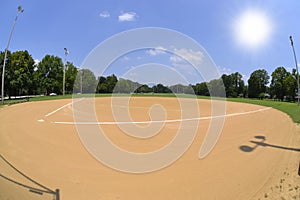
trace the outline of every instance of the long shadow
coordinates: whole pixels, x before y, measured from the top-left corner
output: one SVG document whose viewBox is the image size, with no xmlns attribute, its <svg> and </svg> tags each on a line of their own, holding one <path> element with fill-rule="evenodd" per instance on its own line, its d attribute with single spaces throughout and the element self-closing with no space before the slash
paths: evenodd
<svg viewBox="0 0 300 200">
<path fill-rule="evenodd" d="M 245 152 L 251 152 L 253 151 L 260 146 L 263 147 L 268 147 L 280 149 L 285 150 L 291 151 L 300 152 L 300 149 L 297 148 L 287 147 L 276 145 L 265 143 L 266 137 L 264 136 L 255 136 L 256 140 L 257 139 L 261 141 L 249 141 L 254 144 L 256 145 L 254 146 L 250 146 L 244 145 L 240 146 L 240 150 L 244 151 Z M 299 161 L 298 176 L 300 176 L 300 163 Z"/>
<path fill-rule="evenodd" d="M 250 146 L 245 146 L 247 145 L 240 146 L 240 150 L 244 151 L 245 152 L 251 152 L 255 150 L 259 145 L 257 143 L 256 145 L 252 147 Z M 261 144 L 262 143 L 266 140 L 265 136 L 255 136 L 255 138 L 260 140 Z"/>
<path fill-rule="evenodd" d="M 19 170 L 3 156 L 0 153 L 0 161 L 3 160 L 8 166 L 19 174 L 24 178 L 26 179 L 35 185 L 40 187 L 43 189 L 36 188 L 22 183 L 15 180 L 4 175 L 0 172 L 0 178 L 2 178 L 14 184 L 23 188 L 28 189 L 28 191 L 39 195 L 43 195 L 43 193 L 53 194 L 56 200 L 59 199 L 59 189 L 57 189 L 54 191 L 39 183 L 23 173 Z"/>
<path fill-rule="evenodd" d="M 292 151 L 299 152 L 300 152 L 300 149 L 297 148 L 287 147 L 277 145 L 269 144 L 264 141 L 266 140 L 265 136 L 255 136 L 256 140 L 257 139 L 261 141 L 249 141 L 254 144 L 256 145 L 252 147 L 250 146 L 244 145 L 240 146 L 240 150 L 244 151 L 245 152 L 251 152 L 253 151 L 260 146 L 263 147 L 270 147 L 279 149 Z"/>
<path fill-rule="evenodd" d="M 250 141 L 250 142 L 260 146 L 267 147 L 271 147 L 280 149 L 293 151 L 300 152 L 300 149 L 288 147 L 286 147 L 275 145 L 270 144 L 262 142 Z"/>
</svg>

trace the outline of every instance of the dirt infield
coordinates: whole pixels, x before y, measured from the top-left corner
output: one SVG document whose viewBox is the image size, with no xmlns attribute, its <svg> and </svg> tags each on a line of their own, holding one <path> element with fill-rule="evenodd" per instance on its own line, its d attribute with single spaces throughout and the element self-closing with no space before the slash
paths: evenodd
<svg viewBox="0 0 300 200">
<path fill-rule="evenodd" d="M 198 158 L 199 151 L 210 123 L 210 119 L 206 118 L 211 112 L 211 102 L 207 100 L 198 100 L 200 113 L 197 134 L 191 146 L 176 162 L 165 168 L 150 173 L 140 174 L 125 173 L 109 168 L 91 156 L 82 144 L 77 133 L 73 118 L 71 100 L 58 100 L 54 101 L 31 102 L 0 108 L 0 151 L 2 155 L 28 176 L 53 189 L 60 188 L 62 200 L 103 199 L 217 199 L 225 200 L 240 199 L 300 199 L 300 178 L 297 174 L 300 157 L 300 130 L 299 125 L 295 125 L 287 115 L 274 109 L 266 109 L 260 106 L 247 104 L 227 102 L 225 122 L 221 136 L 217 144 L 211 153 L 203 159 Z M 156 150 L 167 144 L 175 135 L 181 123 L 176 121 L 171 123 L 165 123 L 159 134 L 146 139 L 138 139 L 124 134 L 117 124 L 98 124 L 113 143 L 121 148 L 131 152 L 143 153 Z M 166 121 L 181 118 L 181 110 L 176 98 L 140 97 L 132 97 L 128 108 L 133 122 L 152 121 L 149 115 L 149 108 L 154 105 L 161 105 L 165 111 Z M 95 109 L 99 122 L 114 122 L 114 117 L 111 110 L 111 97 L 96 98 Z M 25 183 L 28 183 L 2 163 L 0 167 L 0 172 L 6 176 Z M 0 181 L 0 189 L 3 197 L 10 196 L 18 198 L 18 190 L 9 189 L 1 190 L 5 188 L 6 181 Z M 146 127 L 147 123 L 138 125 Z M 117 99 L 122 102 L 122 96 Z M 87 98 L 81 101 L 89 101 Z"/>
</svg>

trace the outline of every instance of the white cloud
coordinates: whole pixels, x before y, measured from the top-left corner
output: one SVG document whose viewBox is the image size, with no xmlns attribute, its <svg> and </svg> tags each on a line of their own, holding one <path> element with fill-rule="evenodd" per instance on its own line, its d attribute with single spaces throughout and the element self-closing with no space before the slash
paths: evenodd
<svg viewBox="0 0 300 200">
<path fill-rule="evenodd" d="M 191 49 L 181 48 L 183 49 L 174 49 L 174 55 L 171 56 L 170 59 L 171 62 L 176 63 L 185 62 L 185 60 L 189 62 L 193 65 L 199 66 L 202 62 L 203 56 L 204 56 L 202 52 L 200 51 L 194 51 Z"/>
<path fill-rule="evenodd" d="M 170 61 L 174 63 L 172 64 L 175 64 L 179 62 L 182 62 L 184 60 L 182 58 L 176 55 L 174 55 L 170 57 Z"/>
<path fill-rule="evenodd" d="M 232 69 L 224 67 L 222 67 L 218 66 L 219 73 L 222 75 L 223 74 L 224 74 L 228 75 L 232 73 Z"/>
<path fill-rule="evenodd" d="M 285 69 L 289 72 L 292 72 L 294 68 L 292 67 L 288 67 Z M 299 67 L 299 64 L 298 65 Z"/>
<path fill-rule="evenodd" d="M 132 72 L 128 74 L 125 78 L 126 78 L 130 77 L 136 79 L 134 78 L 138 77 L 138 73 L 134 72 Z"/>
<path fill-rule="evenodd" d="M 34 59 L 34 62 L 37 66 L 39 64 L 40 60 L 38 59 Z"/>
<path fill-rule="evenodd" d="M 104 11 L 102 12 L 98 15 L 102 18 L 109 18 L 110 17 L 110 13 L 108 11 Z"/>
<path fill-rule="evenodd" d="M 129 61 L 130 59 L 130 57 L 126 56 L 125 56 L 121 59 L 124 61 Z"/>
<path fill-rule="evenodd" d="M 147 51 L 146 53 L 152 56 L 156 56 L 157 55 L 166 53 L 166 49 L 161 46 L 154 48 Z"/>
<path fill-rule="evenodd" d="M 242 74 L 242 78 L 247 86 L 248 83 L 249 75 Z"/>
<path fill-rule="evenodd" d="M 129 66 L 124 67 L 129 70 L 131 70 L 137 67 L 133 65 L 131 65 Z"/>
<path fill-rule="evenodd" d="M 125 12 L 127 13 L 122 13 L 122 14 L 118 16 L 118 20 L 121 22 L 128 21 L 135 21 L 137 17 L 137 14 L 134 12 Z"/>
</svg>

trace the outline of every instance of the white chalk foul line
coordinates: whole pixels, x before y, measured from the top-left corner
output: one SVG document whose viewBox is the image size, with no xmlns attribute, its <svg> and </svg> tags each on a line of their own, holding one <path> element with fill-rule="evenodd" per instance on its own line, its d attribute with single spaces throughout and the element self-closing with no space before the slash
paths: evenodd
<svg viewBox="0 0 300 200">
<path fill-rule="evenodd" d="M 85 98 L 82 98 L 74 102 L 73 101 L 64 105 L 53 111 L 45 115 L 45 117 L 48 117 L 52 115 L 62 109 L 72 104 L 80 101 L 84 99 Z"/>
<path fill-rule="evenodd" d="M 202 117 L 183 119 L 164 120 L 152 121 L 139 121 L 121 122 L 51 122 L 55 124 L 76 125 L 112 125 L 136 124 L 140 124 L 159 123 L 170 123 L 187 121 L 206 120 L 212 119 L 216 118 L 229 117 L 244 115 L 255 113 L 271 109 L 271 107 L 268 107 L 260 109 L 246 112 L 238 113 L 234 113 L 225 115 L 213 116 Z"/>
</svg>

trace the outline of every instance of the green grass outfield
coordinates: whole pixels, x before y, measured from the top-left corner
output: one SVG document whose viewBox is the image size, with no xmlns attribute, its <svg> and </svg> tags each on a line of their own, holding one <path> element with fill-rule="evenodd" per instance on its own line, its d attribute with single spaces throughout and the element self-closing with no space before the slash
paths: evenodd
<svg viewBox="0 0 300 200">
<path fill-rule="evenodd" d="M 265 106 L 274 108 L 275 109 L 279 110 L 289 115 L 294 122 L 296 123 L 300 123 L 300 106 L 297 105 L 297 103 L 293 103 L 285 102 L 270 100 L 262 100 L 243 98 L 228 98 L 225 100 L 235 102 L 247 103 Z M 166 97 L 176 97 L 189 98 L 193 98 L 196 96 L 192 95 L 178 94 L 179 95 L 171 94 L 152 94 L 148 93 L 150 94 L 133 94 L 132 96 L 145 96 Z M 31 101 L 56 100 L 59 99 L 68 99 L 72 98 L 72 95 L 67 95 L 63 96 L 57 95 L 59 96 L 42 96 L 31 98 L 28 100 Z M 19 100 L 6 100 L 4 104 L 9 105 L 17 103 L 27 102 L 26 98 Z M 76 95 L 74 96 L 80 98 L 83 97 L 92 97 L 95 95 L 93 94 L 86 94 L 82 95 Z M 94 96 L 99 97 L 108 97 L 113 95 L 111 94 L 97 94 Z M 204 96 L 197 96 L 197 98 L 202 99 L 210 99 L 210 97 Z M 129 94 L 114 94 L 114 96 L 130 96 Z M 223 99 L 221 98 L 214 98 L 217 99 Z"/>
</svg>

